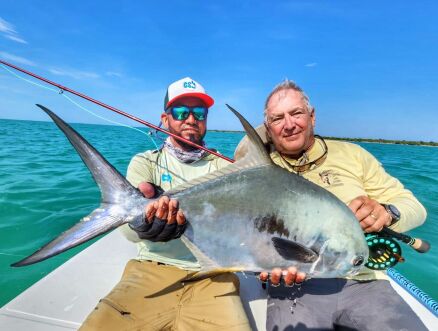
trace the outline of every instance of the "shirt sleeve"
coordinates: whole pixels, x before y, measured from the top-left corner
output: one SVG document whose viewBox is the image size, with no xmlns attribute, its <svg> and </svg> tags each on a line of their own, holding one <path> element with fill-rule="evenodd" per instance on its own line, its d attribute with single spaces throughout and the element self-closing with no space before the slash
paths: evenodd
<svg viewBox="0 0 438 331">
<path fill-rule="evenodd" d="M 147 182 L 154 183 L 153 168 L 153 162 L 148 157 L 149 153 L 144 153 L 142 154 L 138 154 L 132 158 L 128 167 L 127 172 L 126 178 L 134 187 L 138 187 L 141 182 Z M 121 232 L 129 241 L 136 242 L 140 242 L 141 240 L 138 236 L 136 232 L 131 229 L 128 224 L 126 224 L 120 227 Z"/>
<path fill-rule="evenodd" d="M 148 153 L 138 154 L 132 158 L 128 167 L 127 172 L 126 178 L 134 187 L 138 187 L 141 182 L 147 182 L 154 183 L 153 168 L 154 164 L 148 157 Z"/>
<path fill-rule="evenodd" d="M 393 204 L 400 211 L 401 217 L 398 222 L 390 227 L 397 232 L 404 232 L 419 226 L 424 223 L 427 215 L 426 211 L 422 204 L 417 200 L 411 191 L 407 190 L 399 180 L 389 175 L 375 157 L 365 150 L 361 148 L 362 152 L 363 166 L 363 176 L 364 188 L 370 198 L 376 200 L 380 203 L 385 204 Z"/>
</svg>

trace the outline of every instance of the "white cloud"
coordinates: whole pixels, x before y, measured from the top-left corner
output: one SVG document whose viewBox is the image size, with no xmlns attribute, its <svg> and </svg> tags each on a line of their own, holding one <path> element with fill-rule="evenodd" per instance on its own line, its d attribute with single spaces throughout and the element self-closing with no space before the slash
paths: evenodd
<svg viewBox="0 0 438 331">
<path fill-rule="evenodd" d="M 4 59 L 9 60 L 15 63 L 23 64 L 25 65 L 33 66 L 37 65 L 33 62 L 25 58 L 21 57 L 5 52 L 0 51 L 0 57 Z"/>
<path fill-rule="evenodd" d="M 15 31 L 13 26 L 8 22 L 0 17 L 0 31 L 5 33 L 12 34 L 16 34 L 16 31 Z"/>
<path fill-rule="evenodd" d="M 315 62 L 311 63 L 309 63 L 305 64 L 305 67 L 313 67 L 317 66 L 317 63 Z"/>
<path fill-rule="evenodd" d="M 2 18 L 0 16 L 0 32 L 2 32 L 5 38 L 24 44 L 27 44 L 27 40 L 26 42 L 18 33 L 15 29 L 13 25 Z"/>
<path fill-rule="evenodd" d="M 105 73 L 107 76 L 114 76 L 120 78 L 123 76 L 123 75 L 117 72 L 109 71 Z"/>
<path fill-rule="evenodd" d="M 53 74 L 60 76 L 66 76 L 71 77 L 75 79 L 95 79 L 100 77 L 100 75 L 96 73 L 91 72 L 81 71 L 73 69 L 52 68 L 48 70 Z"/>
<path fill-rule="evenodd" d="M 28 44 L 26 43 L 28 42 L 23 39 L 19 37 L 11 35 L 6 35 L 5 37 L 9 39 L 23 44 Z"/>
</svg>

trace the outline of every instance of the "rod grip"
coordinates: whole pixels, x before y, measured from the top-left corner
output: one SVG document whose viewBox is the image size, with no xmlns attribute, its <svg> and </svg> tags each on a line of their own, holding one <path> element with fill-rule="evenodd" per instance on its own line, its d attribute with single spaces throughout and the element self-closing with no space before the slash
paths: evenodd
<svg viewBox="0 0 438 331">
<path fill-rule="evenodd" d="M 421 253 L 425 253 L 429 251 L 430 249 L 430 243 L 427 241 L 416 238 L 413 238 L 413 242 L 409 245 L 413 247 L 417 252 Z"/>
</svg>

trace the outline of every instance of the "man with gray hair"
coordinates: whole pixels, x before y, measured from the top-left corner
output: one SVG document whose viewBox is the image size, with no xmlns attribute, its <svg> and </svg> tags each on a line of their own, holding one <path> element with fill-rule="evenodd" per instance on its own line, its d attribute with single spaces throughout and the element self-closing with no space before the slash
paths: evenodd
<svg viewBox="0 0 438 331">
<path fill-rule="evenodd" d="M 426 211 L 410 191 L 404 188 L 400 181 L 386 173 L 375 157 L 359 146 L 351 143 L 326 140 L 314 134 L 315 120 L 315 111 L 303 90 L 293 82 L 286 80 L 274 88 L 267 98 L 265 105 L 265 124 L 257 130 L 270 149 L 270 156 L 274 163 L 309 180 L 331 192 L 350 207 L 365 233 L 380 232 L 385 226 L 399 232 L 407 231 L 420 225 L 425 221 Z M 375 330 L 428 330 L 412 310 L 392 288 L 385 273 L 368 269 L 350 279 L 311 279 L 306 281 L 299 287 L 283 286 L 293 283 L 300 283 L 305 279 L 305 275 L 294 268 L 283 271 L 275 268 L 271 273 L 271 283 L 275 285 L 268 288 L 267 330 Z M 236 150 L 236 158 L 240 157 L 245 150 L 242 142 Z M 268 279 L 268 274 L 264 273 L 259 277 L 263 280 Z M 283 274 L 284 282 L 279 284 Z"/>
</svg>

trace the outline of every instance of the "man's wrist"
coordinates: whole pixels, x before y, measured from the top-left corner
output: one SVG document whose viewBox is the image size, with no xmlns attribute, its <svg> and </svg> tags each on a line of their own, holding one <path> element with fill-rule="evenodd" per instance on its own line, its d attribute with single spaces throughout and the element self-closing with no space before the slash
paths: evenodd
<svg viewBox="0 0 438 331">
<path fill-rule="evenodd" d="M 391 218 L 391 222 L 389 226 L 391 226 L 395 224 L 400 220 L 401 216 L 400 212 L 394 205 L 390 204 L 381 204 L 385 209 L 390 216 Z"/>
</svg>

